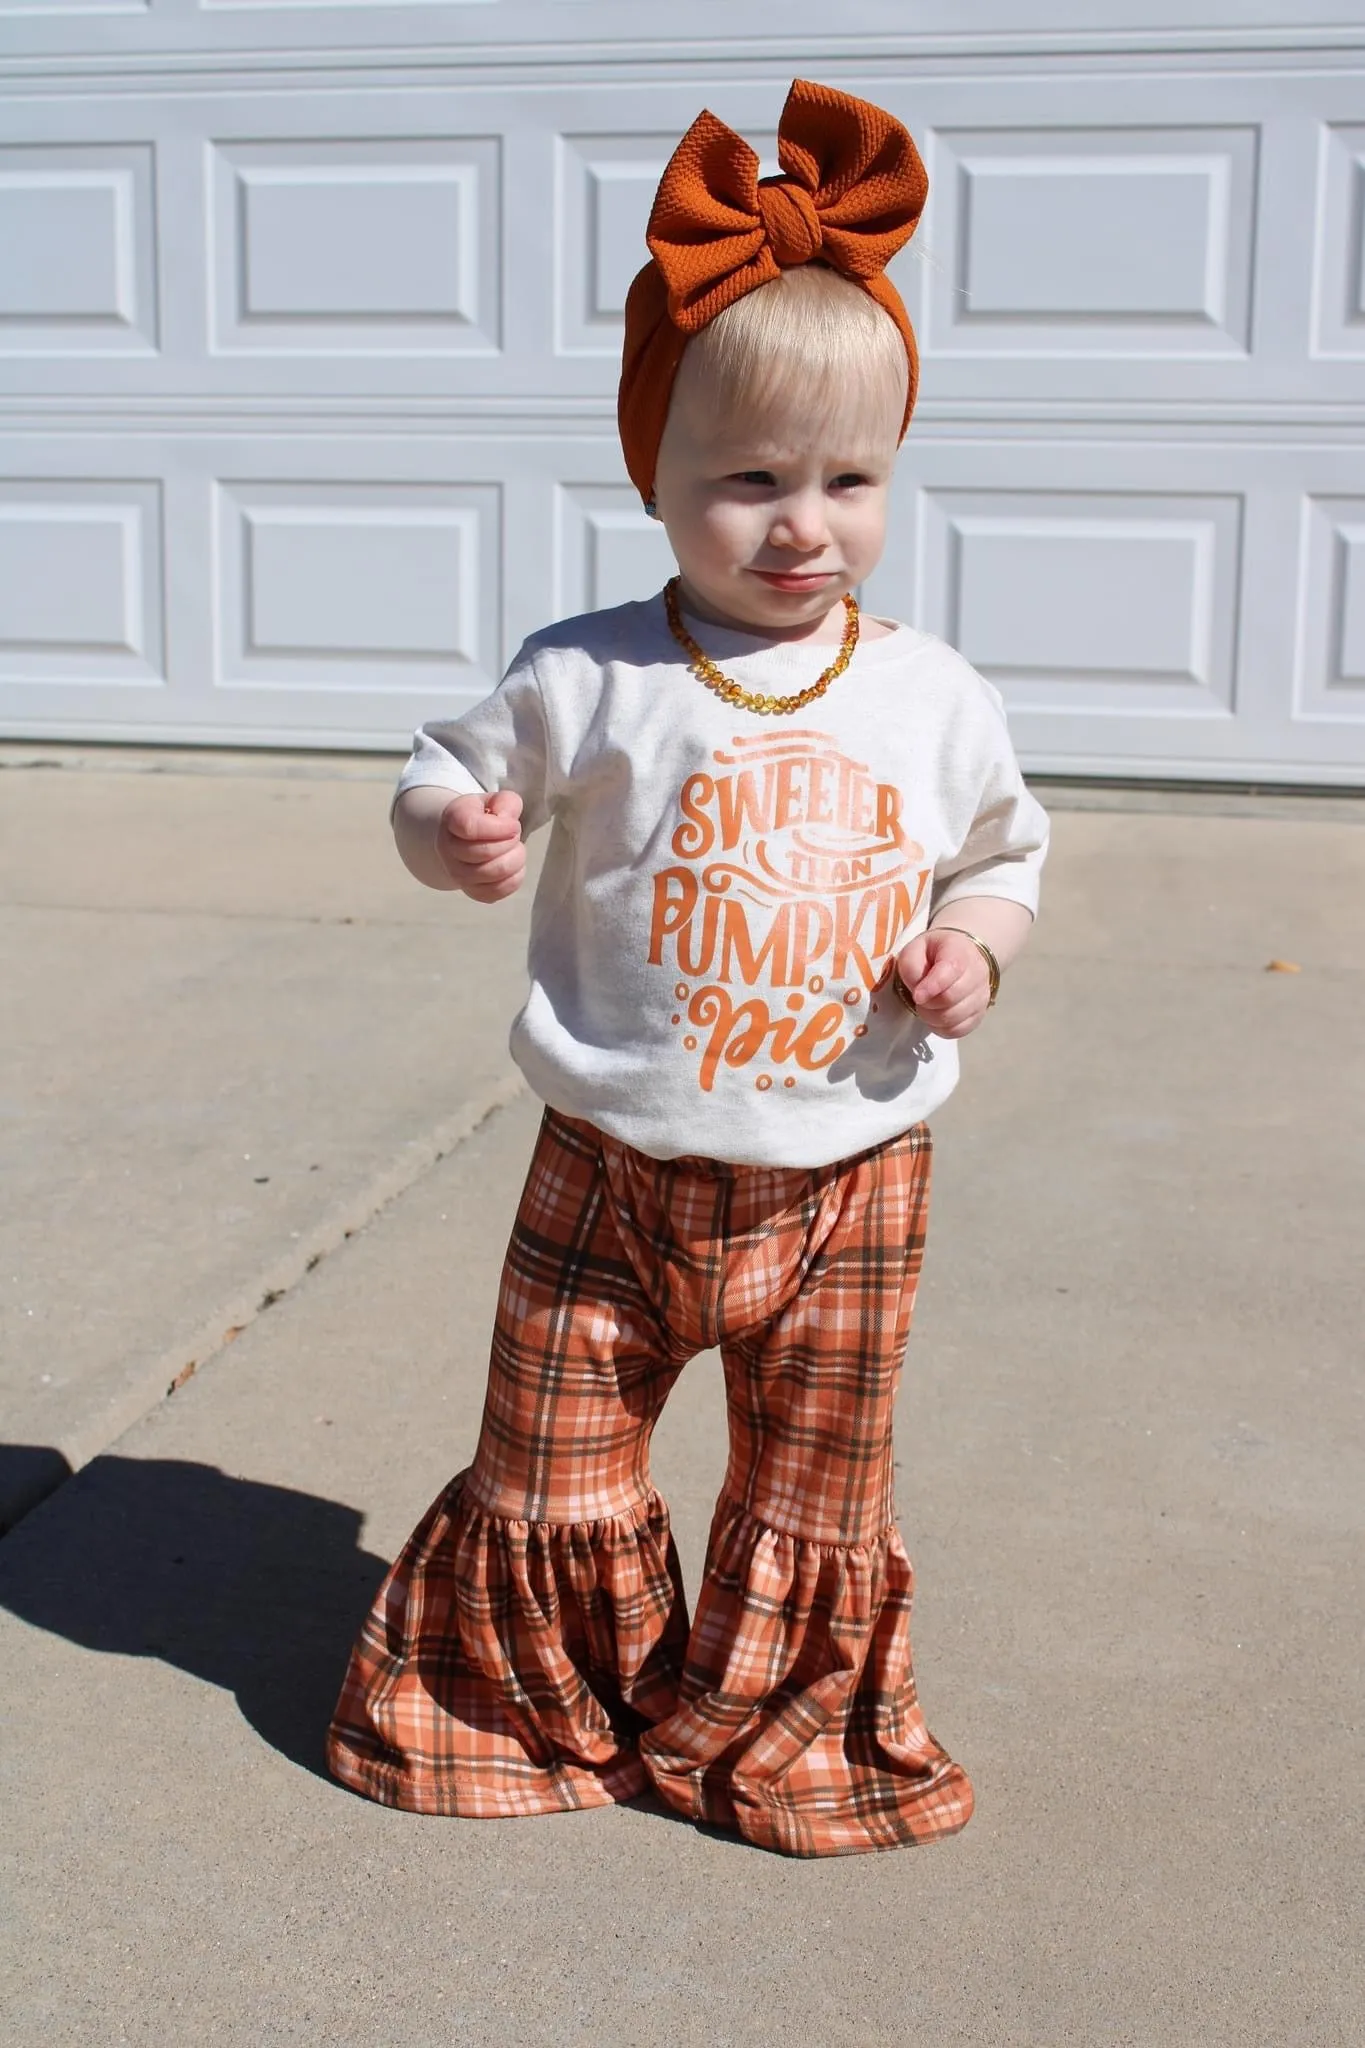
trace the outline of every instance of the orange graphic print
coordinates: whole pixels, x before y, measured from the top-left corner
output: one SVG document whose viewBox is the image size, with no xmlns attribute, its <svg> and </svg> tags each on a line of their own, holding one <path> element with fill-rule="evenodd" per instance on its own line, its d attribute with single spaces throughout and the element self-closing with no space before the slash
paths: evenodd
<svg viewBox="0 0 1365 2048">
<path fill-rule="evenodd" d="M 700 1054 L 698 1083 L 710 1092 L 720 1067 L 758 1067 L 754 1086 L 769 1090 L 780 1066 L 813 1072 L 829 1066 L 866 1027 L 853 1018 L 876 986 L 919 908 L 930 875 L 922 848 L 902 830 L 900 792 L 845 755 L 825 733 L 802 730 L 737 739 L 713 756 L 715 771 L 688 776 L 679 794 L 680 820 L 671 838 L 674 863 L 654 875 L 649 962 L 675 974 L 673 1023 L 684 1029 L 683 1049 Z"/>
</svg>

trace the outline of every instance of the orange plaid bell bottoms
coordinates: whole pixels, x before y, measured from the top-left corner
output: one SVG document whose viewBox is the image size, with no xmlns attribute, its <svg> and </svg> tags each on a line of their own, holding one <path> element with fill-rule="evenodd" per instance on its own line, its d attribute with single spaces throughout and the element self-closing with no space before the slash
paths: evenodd
<svg viewBox="0 0 1365 2048">
<path fill-rule="evenodd" d="M 696 1158 L 656 1161 L 553 1109 L 544 1118 L 504 1265 L 482 1429 L 473 1462 L 436 1499 L 393 1566 L 358 1637 L 328 1738 L 328 1766 L 346 1786 L 385 1804 L 429 1814 L 503 1818 L 623 1801 L 651 1787 L 685 1817 L 734 1827 L 753 1844 L 799 1856 L 837 1855 L 930 1840 L 963 1827 L 973 1807 L 969 1780 L 929 1735 L 916 1698 L 909 1641 L 912 1571 L 893 1517 L 892 1409 L 923 1251 L 931 1150 L 925 1125 L 865 1154 L 815 1170 L 738 1167 Z M 726 1377 L 730 1454 L 691 1624 L 665 1505 L 649 1481 L 651 1430 L 685 1361 L 718 1345 Z"/>
</svg>

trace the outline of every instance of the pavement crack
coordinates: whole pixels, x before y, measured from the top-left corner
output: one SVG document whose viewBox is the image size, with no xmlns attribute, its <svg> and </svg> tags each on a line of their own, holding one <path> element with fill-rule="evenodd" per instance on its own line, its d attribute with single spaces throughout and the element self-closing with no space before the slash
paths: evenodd
<svg viewBox="0 0 1365 2048">
<path fill-rule="evenodd" d="M 528 1090 L 520 1074 L 509 1068 L 483 1091 L 419 1137 L 409 1140 L 389 1161 L 289 1247 L 288 1251 L 204 1319 L 130 1374 L 122 1395 L 69 1440 L 46 1449 L 43 1460 L 31 1461 L 13 1495 L 0 1495 L 0 1536 L 66 1483 L 80 1468 L 107 1450 L 141 1419 L 181 1391 L 269 1309 L 283 1301 L 334 1252 L 363 1231 L 440 1163 Z"/>
</svg>

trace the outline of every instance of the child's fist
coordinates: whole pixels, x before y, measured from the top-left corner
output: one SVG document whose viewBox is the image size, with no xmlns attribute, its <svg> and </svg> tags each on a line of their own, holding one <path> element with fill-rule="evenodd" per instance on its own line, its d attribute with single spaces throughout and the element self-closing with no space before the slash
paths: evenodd
<svg viewBox="0 0 1365 2048">
<path fill-rule="evenodd" d="M 894 969 L 924 1026 L 936 1035 L 947 1038 L 961 1038 L 979 1026 L 989 1006 L 990 974 L 980 950 L 967 936 L 949 929 L 937 931 L 930 927 L 900 952 Z"/>
<path fill-rule="evenodd" d="M 439 819 L 436 843 L 438 857 L 450 878 L 465 894 L 480 902 L 494 902 L 515 892 L 524 877 L 526 854 L 520 833 L 521 799 L 514 791 L 501 791 L 491 796 L 471 795 L 454 797 L 445 807 Z"/>
</svg>

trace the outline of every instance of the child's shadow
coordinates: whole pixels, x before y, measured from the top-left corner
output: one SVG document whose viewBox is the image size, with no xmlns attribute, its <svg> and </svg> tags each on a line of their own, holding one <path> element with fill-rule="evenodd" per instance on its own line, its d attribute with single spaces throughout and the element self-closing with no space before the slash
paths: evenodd
<svg viewBox="0 0 1365 2048">
<path fill-rule="evenodd" d="M 361 1516 L 355 1508 L 290 1489 L 232 1477 L 206 1464 L 102 1456 L 66 1482 L 56 1502 L 27 1518 L 0 1545 L 0 1605 L 33 1624 L 93 1650 L 161 1659 L 233 1693 L 247 1722 L 293 1763 L 324 1776 L 322 1744 L 353 1640 L 387 1566 L 359 1547 Z M 59 1455 L 24 1446 L 0 1446 L 0 1464 L 22 1466 Z"/>
</svg>

